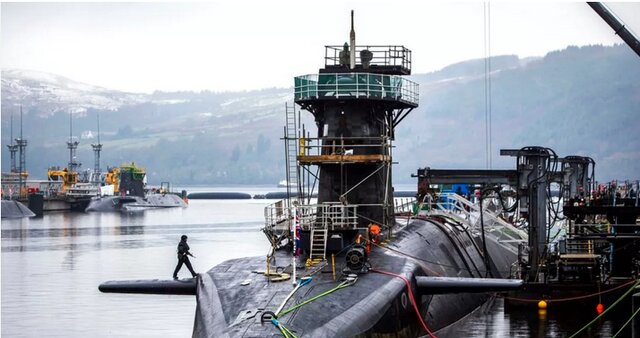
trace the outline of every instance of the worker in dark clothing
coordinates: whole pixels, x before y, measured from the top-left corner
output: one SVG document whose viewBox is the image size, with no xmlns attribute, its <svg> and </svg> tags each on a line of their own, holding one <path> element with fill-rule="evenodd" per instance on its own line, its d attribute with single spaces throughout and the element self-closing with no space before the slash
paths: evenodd
<svg viewBox="0 0 640 338">
<path fill-rule="evenodd" d="M 184 263 L 187 267 L 191 273 L 194 278 L 196 277 L 196 273 L 193 269 L 188 256 L 196 257 L 189 252 L 189 246 L 187 243 L 187 235 L 182 235 L 179 243 L 177 247 L 177 253 L 178 263 L 174 271 L 173 276 L 173 280 L 178 279 L 177 275 L 183 264 Z"/>
</svg>

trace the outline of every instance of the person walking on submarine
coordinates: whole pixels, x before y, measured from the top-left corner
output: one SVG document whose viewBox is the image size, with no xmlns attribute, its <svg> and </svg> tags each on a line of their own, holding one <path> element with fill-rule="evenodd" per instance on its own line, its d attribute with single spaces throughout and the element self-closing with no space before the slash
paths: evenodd
<svg viewBox="0 0 640 338">
<path fill-rule="evenodd" d="M 179 278 L 177 276 L 184 263 L 191 273 L 194 279 L 197 274 L 193 269 L 188 256 L 195 257 L 189 252 L 190 248 L 187 242 L 187 235 L 182 235 L 179 243 L 177 247 L 177 254 L 178 262 L 173 274 L 173 279 L 176 280 Z"/>
</svg>

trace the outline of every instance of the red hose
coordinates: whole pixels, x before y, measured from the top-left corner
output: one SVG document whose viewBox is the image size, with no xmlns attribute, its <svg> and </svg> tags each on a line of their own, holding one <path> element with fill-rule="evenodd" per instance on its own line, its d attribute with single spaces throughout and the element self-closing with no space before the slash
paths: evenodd
<svg viewBox="0 0 640 338">
<path fill-rule="evenodd" d="M 416 314 L 424 330 L 428 333 L 431 338 L 437 338 L 428 328 L 421 315 L 416 302 L 412 289 L 410 282 L 403 276 L 398 274 L 393 273 L 379 270 L 371 269 L 370 271 L 374 272 L 388 275 L 400 278 L 404 281 L 407 287 L 409 295 L 411 301 Z"/>
</svg>

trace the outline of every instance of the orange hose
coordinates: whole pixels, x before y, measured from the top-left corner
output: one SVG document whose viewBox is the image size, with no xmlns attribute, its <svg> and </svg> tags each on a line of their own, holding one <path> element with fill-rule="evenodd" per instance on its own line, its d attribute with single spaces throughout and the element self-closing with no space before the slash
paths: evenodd
<svg viewBox="0 0 640 338">
<path fill-rule="evenodd" d="M 412 291 L 411 285 L 408 280 L 404 276 L 397 274 L 389 272 L 379 270 L 371 269 L 370 271 L 374 272 L 388 275 L 400 278 L 404 281 L 407 287 L 410 298 L 411 301 L 416 314 L 424 330 L 428 333 L 431 338 L 437 338 L 428 328 L 421 315 L 416 303 L 414 295 Z"/>
</svg>

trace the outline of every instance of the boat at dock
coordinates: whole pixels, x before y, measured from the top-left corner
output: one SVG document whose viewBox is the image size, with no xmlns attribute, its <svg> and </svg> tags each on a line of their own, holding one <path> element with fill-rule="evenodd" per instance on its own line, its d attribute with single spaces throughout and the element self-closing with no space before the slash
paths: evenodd
<svg viewBox="0 0 640 338">
<path fill-rule="evenodd" d="M 48 182 L 52 183 L 43 190 L 47 192 L 46 202 L 61 201 L 64 205 L 64 209 L 68 209 L 74 211 L 84 211 L 94 197 L 100 196 L 100 182 L 88 181 L 81 181 L 78 172 L 68 168 L 50 167 L 47 173 Z"/>
</svg>

